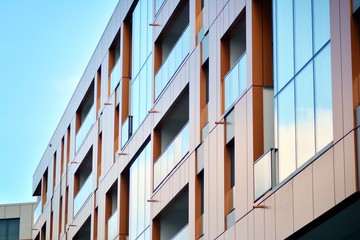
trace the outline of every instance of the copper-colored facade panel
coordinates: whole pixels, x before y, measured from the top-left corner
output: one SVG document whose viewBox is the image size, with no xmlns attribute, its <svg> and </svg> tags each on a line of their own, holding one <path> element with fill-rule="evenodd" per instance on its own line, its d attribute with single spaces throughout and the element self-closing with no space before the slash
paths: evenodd
<svg viewBox="0 0 360 240">
<path fill-rule="evenodd" d="M 294 199 L 293 197 L 294 205 L 294 231 L 297 231 L 309 222 L 313 220 L 314 216 L 313 209 L 314 209 L 313 204 L 313 189 L 312 174 L 313 176 L 312 166 L 309 166 L 296 176 L 293 180 L 293 193 Z"/>
<path fill-rule="evenodd" d="M 314 202 L 314 216 L 315 218 L 319 216 L 329 209 L 334 206 L 335 202 L 334 187 L 334 176 L 333 155 L 333 151 L 334 150 L 330 149 L 317 160 L 313 165 L 313 186 L 314 196 L 313 194 Z"/>
</svg>

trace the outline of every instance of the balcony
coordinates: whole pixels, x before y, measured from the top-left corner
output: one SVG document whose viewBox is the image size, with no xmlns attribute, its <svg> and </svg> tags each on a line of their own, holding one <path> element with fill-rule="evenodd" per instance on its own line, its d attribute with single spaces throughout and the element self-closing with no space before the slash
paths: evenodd
<svg viewBox="0 0 360 240">
<path fill-rule="evenodd" d="M 236 99 L 240 96 L 240 94 L 244 92 L 246 88 L 246 55 L 246 51 L 233 66 L 227 74 L 225 75 L 224 80 L 224 86 L 225 92 L 224 90 L 225 102 L 225 111 L 229 109 L 233 104 Z"/>
<path fill-rule="evenodd" d="M 159 98 L 158 97 L 170 80 L 182 63 L 188 54 L 190 50 L 189 42 L 189 26 L 187 26 L 177 41 L 167 57 L 163 62 L 155 76 L 155 98 Z"/>
<path fill-rule="evenodd" d="M 122 62 L 120 58 L 119 58 L 114 66 L 110 75 L 110 93 L 112 93 L 115 89 L 119 82 L 122 76 Z"/>
<path fill-rule="evenodd" d="M 187 122 L 182 129 L 162 154 L 156 161 L 154 164 L 154 189 L 156 189 L 162 181 L 172 170 L 183 158 L 187 154 L 189 150 L 189 125 Z"/>
<path fill-rule="evenodd" d="M 118 234 L 118 210 L 116 210 L 113 214 L 108 220 L 107 224 L 108 228 L 108 240 L 112 240 L 115 239 Z"/>
<path fill-rule="evenodd" d="M 41 198 L 37 205 L 34 211 L 33 220 L 34 225 L 39 218 L 42 213 L 42 201 Z"/>
<path fill-rule="evenodd" d="M 74 199 L 74 216 L 77 214 L 80 209 L 84 204 L 90 195 L 92 191 L 92 174 L 90 174 L 87 178 L 84 183 L 81 187 L 79 191 L 76 195 Z"/>
<path fill-rule="evenodd" d="M 277 180 L 276 173 L 276 153 L 277 149 L 272 148 L 255 162 L 254 165 L 254 193 L 255 201 L 257 200 L 267 192 L 272 189 L 275 185 Z"/>
<path fill-rule="evenodd" d="M 77 151 L 85 139 L 89 131 L 93 125 L 95 121 L 95 106 L 93 105 L 86 116 L 78 131 L 76 135 L 76 151 Z"/>
<path fill-rule="evenodd" d="M 189 239 L 189 229 L 188 224 L 182 228 L 175 236 L 170 239 L 172 240 L 185 240 Z"/>
</svg>

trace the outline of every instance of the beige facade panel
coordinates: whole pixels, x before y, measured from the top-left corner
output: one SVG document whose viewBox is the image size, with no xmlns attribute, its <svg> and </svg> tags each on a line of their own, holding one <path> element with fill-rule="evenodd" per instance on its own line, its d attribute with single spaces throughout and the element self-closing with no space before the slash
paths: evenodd
<svg viewBox="0 0 360 240">
<path fill-rule="evenodd" d="M 131 21 L 137 3 L 143 1 L 121 0 L 118 4 L 110 21 L 36 170 L 33 179 L 33 194 L 41 198 L 42 212 L 33 226 L 32 238 L 71 239 L 81 235 L 81 229 L 89 229 L 90 239 L 109 239 L 114 220 L 114 240 L 139 237 L 154 239 L 168 238 L 177 234 L 184 234 L 184 239 L 257 239 L 283 239 L 311 228 L 315 219 L 324 221 L 325 216 L 339 210 L 339 205 L 358 198 L 357 139 L 354 127 L 354 111 L 358 103 L 357 85 L 353 51 L 358 51 L 354 37 L 354 15 L 350 15 L 351 1 L 330 1 L 332 99 L 333 140 L 280 182 L 275 177 L 271 181 L 271 187 L 258 199 L 254 199 L 257 182 L 254 163 L 264 160 L 269 147 L 278 147 L 279 134 L 278 127 L 279 112 L 275 108 L 270 122 L 264 108 L 272 105 L 265 102 L 270 99 L 276 108 L 280 89 L 275 89 L 273 41 L 273 6 L 271 1 L 255 0 L 239 1 L 235 0 L 215 1 L 205 0 L 202 10 L 200 0 L 165 0 L 156 14 L 156 0 L 146 7 L 153 9 L 153 13 L 144 25 L 149 31 L 151 51 L 148 59 L 154 63 L 146 71 L 152 71 L 152 75 L 141 75 L 140 86 L 146 86 L 144 92 L 135 92 L 137 82 L 132 61 L 136 58 L 131 40 L 136 38 L 133 29 L 136 21 Z M 179 9 L 189 3 L 189 35 L 183 46 L 189 46 L 189 52 L 160 91 L 155 89 L 160 85 L 156 75 L 166 63 L 164 55 L 167 50 L 166 42 L 179 14 Z M 236 96 L 229 107 L 225 107 L 227 95 L 224 77 L 232 71 L 233 59 L 229 40 L 241 21 L 246 21 L 246 61 L 243 67 L 246 71 L 244 90 Z M 93 91 L 95 111 L 93 122 L 81 143 L 76 142 L 87 92 Z M 113 48 L 117 40 L 120 44 L 123 74 L 119 79 L 118 88 L 111 92 L 111 72 L 115 63 Z M 131 101 L 136 97 L 146 107 L 131 134 L 126 135 L 125 121 L 140 114 Z M 147 160 L 150 182 L 142 183 L 143 176 L 131 175 L 143 158 Z M 209 43 L 207 67 L 203 64 L 201 34 L 206 34 Z M 178 208 L 184 208 L 172 227 L 166 226 L 168 214 Z M 200 145 L 203 150 L 203 169 L 197 169 L 198 149 Z M 276 163 L 280 161 L 275 157 L 268 170 L 276 177 Z M 78 197 L 85 188 L 89 191 L 80 205 L 76 203 Z M 182 113 L 178 108 L 183 96 L 189 104 Z M 226 120 L 234 117 L 233 133 L 226 137 L 231 131 Z M 187 123 L 189 133 L 183 140 L 181 130 Z M 9 212 L 0 206 L 0 216 L 8 217 Z M 269 89 L 275 100 L 264 95 L 264 88 Z M 202 136 L 202 129 L 207 123 L 209 135 Z M 187 196 L 186 204 L 178 202 L 184 192 Z M 142 98 L 144 94 L 150 94 L 149 103 Z M 141 231 L 134 230 L 134 221 L 145 220 L 135 224 Z M 139 203 L 146 196 L 146 207 Z M 183 155 L 174 161 L 175 152 Z M 92 153 L 90 163 L 87 157 L 90 149 Z M 175 111 L 177 118 L 170 118 Z M 276 156 L 279 150 L 272 149 Z M 139 201 L 134 209 L 134 201 Z M 148 151 L 142 155 L 144 148 Z M 168 161 L 161 162 L 162 157 Z M 142 196 L 136 195 L 139 190 Z"/>
</svg>

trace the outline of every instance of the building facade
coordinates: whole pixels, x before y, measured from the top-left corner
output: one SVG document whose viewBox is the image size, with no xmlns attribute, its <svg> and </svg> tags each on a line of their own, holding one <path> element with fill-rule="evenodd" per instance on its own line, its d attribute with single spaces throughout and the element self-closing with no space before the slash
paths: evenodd
<svg viewBox="0 0 360 240">
<path fill-rule="evenodd" d="M 360 220 L 358 144 L 358 127 L 360 123 L 360 66 L 360 1 L 348 0 L 120 0 L 61 120 L 33 176 L 33 195 L 39 198 L 34 214 L 33 239 L 281 239 L 289 238 L 314 239 L 357 239 L 360 235 Z"/>
<path fill-rule="evenodd" d="M 33 216 L 35 208 L 37 204 L 35 203 L 19 203 L 15 204 L 0 204 L 0 240 L 11 240 L 28 239 L 32 239 L 32 235 L 34 220 Z"/>
</svg>

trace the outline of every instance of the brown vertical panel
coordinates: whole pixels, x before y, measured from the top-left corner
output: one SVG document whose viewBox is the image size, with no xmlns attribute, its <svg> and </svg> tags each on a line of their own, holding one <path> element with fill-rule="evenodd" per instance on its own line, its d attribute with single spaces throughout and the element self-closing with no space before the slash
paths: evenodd
<svg viewBox="0 0 360 240">
<path fill-rule="evenodd" d="M 305 225 L 313 220 L 313 192 L 312 185 L 313 187 L 312 176 L 313 172 L 312 171 L 312 165 L 310 165 L 295 177 L 294 176 L 293 183 L 294 207 L 294 231 L 297 231 Z"/>
<path fill-rule="evenodd" d="M 119 180 L 119 184 L 118 182 L 119 190 L 118 194 L 119 196 L 119 208 L 118 212 L 120 221 L 119 222 L 119 234 L 121 235 L 125 235 L 129 233 L 128 224 L 129 226 L 129 172 L 124 172 L 120 175 Z"/>
<path fill-rule="evenodd" d="M 346 197 L 347 197 L 354 193 L 358 189 L 357 184 L 357 166 L 356 162 L 355 145 L 355 136 L 354 131 L 353 131 L 346 136 L 345 135 L 344 142 L 345 164 L 345 193 Z"/>
<path fill-rule="evenodd" d="M 121 41 L 120 39 L 122 58 L 122 77 L 131 77 L 131 68 L 132 58 L 132 54 L 131 49 L 132 51 L 131 43 L 132 41 L 131 24 L 127 22 L 123 22 L 121 29 Z"/>
<path fill-rule="evenodd" d="M 345 172 L 344 151 L 344 144 L 343 140 L 340 140 L 334 147 L 334 169 L 335 189 L 335 203 L 337 204 L 341 202 L 345 197 Z"/>
<path fill-rule="evenodd" d="M 236 223 L 236 235 L 237 239 L 248 239 L 248 237 L 247 216 L 246 216 L 242 218 L 242 219 L 237 222 Z"/>
<path fill-rule="evenodd" d="M 290 181 L 287 183 L 275 193 L 275 213 L 276 219 L 275 217 L 276 223 L 276 239 L 284 239 L 290 235 L 293 231 L 294 226 L 293 225 L 293 192 L 292 181 Z"/>
<path fill-rule="evenodd" d="M 275 197 L 275 193 L 265 200 L 264 204 L 266 206 L 265 213 L 265 239 L 268 240 L 274 240 L 275 238 Z"/>
<path fill-rule="evenodd" d="M 235 186 L 236 184 L 235 193 L 235 200 L 236 210 L 235 215 L 236 215 L 235 219 L 238 220 L 247 213 L 248 199 L 248 179 L 247 146 L 247 125 L 246 110 L 247 106 L 246 101 L 246 97 L 244 97 L 235 105 L 234 112 L 234 120 L 237 124 L 236 123 L 234 127 L 235 133 L 235 154 L 236 158 L 235 165 Z"/>
<path fill-rule="evenodd" d="M 217 177 L 217 212 L 217 216 L 218 221 L 217 226 L 217 233 L 218 235 L 224 231 L 225 227 L 225 217 L 227 213 L 226 211 L 225 213 L 225 182 L 224 173 L 225 175 L 224 163 L 225 159 L 224 158 L 225 136 L 224 129 L 224 125 L 219 125 L 216 127 L 217 135 Z"/>
<path fill-rule="evenodd" d="M 246 17 L 245 15 L 246 21 L 246 44 L 247 54 L 246 59 L 247 57 L 246 67 L 247 75 L 246 73 L 247 79 L 246 83 L 247 88 L 250 86 L 252 86 L 253 78 L 257 74 L 252 72 L 253 68 L 253 53 L 254 49 L 252 41 L 252 21 L 252 1 L 247 1 L 247 3 L 245 7 L 246 11 Z"/>
<path fill-rule="evenodd" d="M 251 69 L 251 71 L 247 72 L 247 76 L 251 77 L 250 81 L 253 80 L 246 86 L 257 85 L 262 85 L 262 81 L 263 77 L 262 75 L 263 71 L 262 50 L 262 9 L 263 1 L 256 0 L 254 1 L 248 1 L 248 4 L 246 8 L 246 19 L 247 41 L 247 62 L 248 60 L 247 66 L 251 66 L 247 69 Z M 252 39 L 249 41 L 247 40 Z"/>
<path fill-rule="evenodd" d="M 262 31 L 262 40 L 263 48 L 262 46 L 263 54 L 263 85 L 266 86 L 273 86 L 273 49 L 272 45 L 273 41 L 272 30 L 272 2 L 270 1 L 262 1 L 263 6 L 262 11 L 263 9 L 262 24 L 263 24 Z"/>
<path fill-rule="evenodd" d="M 333 119 L 333 130 L 334 128 L 333 137 L 335 143 L 344 136 L 343 131 L 343 119 L 342 114 L 335 114 L 338 113 L 343 113 L 342 87 L 341 64 L 341 48 L 340 15 L 340 5 L 340 0 L 330 1 L 330 23 L 331 45 L 331 55 L 332 81 Z"/>
<path fill-rule="evenodd" d="M 340 7 L 340 11 L 341 47 L 342 65 L 341 63 L 342 71 L 341 71 L 342 75 L 343 107 L 344 129 L 344 133 L 347 133 L 353 129 L 354 125 L 354 107 L 352 79 L 351 50 L 351 30 L 349 13 L 351 12 L 351 5 L 352 1 L 341 1 Z"/>
<path fill-rule="evenodd" d="M 264 120 L 263 111 L 263 89 L 264 88 L 255 86 L 251 89 L 253 90 L 252 98 L 253 104 L 252 103 L 253 117 L 253 127 L 251 128 L 253 133 L 253 149 L 254 153 L 253 154 L 253 158 L 254 162 L 256 160 L 264 154 L 264 126 L 263 122 L 267 120 L 265 118 Z"/>
<path fill-rule="evenodd" d="M 354 102 L 354 106 L 360 105 L 360 82 L 359 84 L 360 78 L 360 69 L 357 67 L 360 66 L 360 42 L 359 21 L 359 17 L 354 17 L 350 19 L 351 23 L 351 37 L 352 35 L 351 44 L 352 70 L 353 86 Z"/>
<path fill-rule="evenodd" d="M 329 149 L 329 150 L 313 163 L 313 181 L 314 203 L 314 218 L 319 216 L 329 209 L 334 206 L 335 202 L 334 191 L 334 184 L 333 153 L 333 149 Z"/>
</svg>

